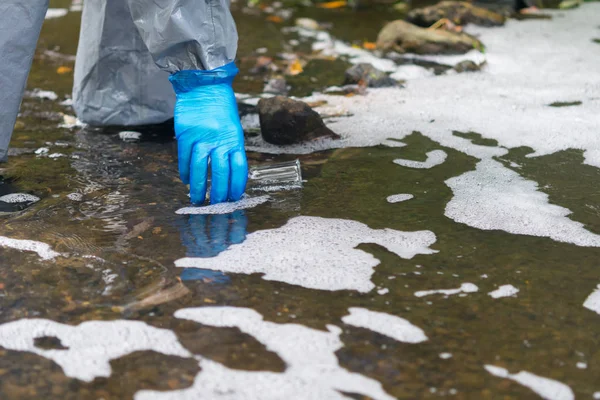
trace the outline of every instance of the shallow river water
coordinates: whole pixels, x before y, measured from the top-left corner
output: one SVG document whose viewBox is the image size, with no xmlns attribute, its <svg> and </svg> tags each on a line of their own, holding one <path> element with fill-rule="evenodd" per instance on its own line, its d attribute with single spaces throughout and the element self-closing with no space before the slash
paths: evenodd
<svg viewBox="0 0 600 400">
<path fill-rule="evenodd" d="M 558 400 L 600 398 L 600 296 L 598 266 L 600 255 L 600 170 L 584 163 L 583 150 L 566 150 L 535 158 L 525 157 L 531 150 L 520 146 L 483 161 L 438 143 L 417 132 L 403 138 L 404 147 L 343 148 L 299 156 L 306 181 L 302 190 L 273 192 L 261 205 L 227 214 L 189 215 L 175 213 L 189 204 L 185 187 L 178 180 L 175 143 L 168 125 L 144 130 L 140 142 L 124 142 L 115 131 L 57 127 L 71 108 L 57 104 L 69 93 L 72 74 L 56 74 L 57 67 L 73 63 L 59 54 L 74 54 L 79 12 L 46 22 L 28 87 L 56 91 L 60 101 L 25 99 L 12 143 L 12 156 L 0 168 L 0 194 L 29 193 L 41 199 L 29 206 L 3 203 L 0 215 L 0 399 L 407 399 L 448 397 L 460 399 L 513 399 L 542 398 Z M 477 189 L 478 170 L 514 196 L 511 203 L 486 203 Z M 494 207 L 516 209 L 533 234 L 512 234 L 511 221 L 495 220 Z M 259 30 L 254 43 L 242 34 L 240 57 L 257 47 L 277 47 L 271 34 Z M 500 148 L 497 142 L 475 133 L 455 132 L 455 136 L 485 147 Z M 239 14 L 240 31 L 251 32 L 254 25 L 278 30 L 257 17 Z M 250 154 L 251 165 L 296 159 L 293 155 Z M 248 80 L 239 90 L 250 92 L 263 84 Z M 490 229 L 476 213 L 482 209 L 489 213 Z M 371 38 L 380 27 L 358 30 Z M 552 229 L 536 233 L 536 222 Z M 56 1 L 51 6 L 68 6 L 69 1 Z M 250 189 L 250 197 L 266 196 Z M 33 153 L 44 146 L 47 154 Z"/>
</svg>

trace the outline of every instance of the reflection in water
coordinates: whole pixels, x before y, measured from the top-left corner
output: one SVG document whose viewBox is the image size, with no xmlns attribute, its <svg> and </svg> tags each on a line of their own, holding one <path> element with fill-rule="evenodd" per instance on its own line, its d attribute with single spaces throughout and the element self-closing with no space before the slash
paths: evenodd
<svg viewBox="0 0 600 400">
<path fill-rule="evenodd" d="M 241 243 L 246 239 L 248 221 L 244 210 L 238 210 L 230 214 L 202 215 L 190 215 L 178 220 L 181 240 L 186 249 L 186 256 L 190 257 L 209 258 L 215 257 L 232 245 Z M 225 283 L 229 281 L 228 277 L 221 272 L 206 269 L 186 268 L 181 274 L 181 279 L 185 281 L 196 280 L 201 280 L 218 283 Z"/>
</svg>

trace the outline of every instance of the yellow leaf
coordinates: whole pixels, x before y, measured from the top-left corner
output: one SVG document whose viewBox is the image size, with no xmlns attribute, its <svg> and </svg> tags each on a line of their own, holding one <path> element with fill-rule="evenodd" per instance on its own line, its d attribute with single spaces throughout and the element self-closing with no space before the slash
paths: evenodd
<svg viewBox="0 0 600 400">
<path fill-rule="evenodd" d="M 65 66 L 62 66 L 58 68 L 57 71 L 58 74 L 65 74 L 69 73 L 73 71 L 73 68 Z"/>
<path fill-rule="evenodd" d="M 339 1 L 334 1 L 323 3 L 317 4 L 317 7 L 329 9 L 341 8 L 347 6 L 347 1 L 341 0 Z"/>
<path fill-rule="evenodd" d="M 289 65 L 288 70 L 288 74 L 294 76 L 299 74 L 303 72 L 303 68 L 299 60 L 297 59 L 296 59 Z"/>
</svg>

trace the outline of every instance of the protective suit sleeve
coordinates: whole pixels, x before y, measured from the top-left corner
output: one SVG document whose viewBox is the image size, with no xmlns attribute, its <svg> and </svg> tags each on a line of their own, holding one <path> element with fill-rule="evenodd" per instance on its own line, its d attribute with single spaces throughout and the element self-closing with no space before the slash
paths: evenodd
<svg viewBox="0 0 600 400">
<path fill-rule="evenodd" d="M 0 161 L 5 161 L 11 136 L 18 113 L 40 32 L 48 6 L 48 0 L 1 0 L 0 5 L 0 150 Z"/>
<path fill-rule="evenodd" d="M 127 0 L 132 18 L 146 46 L 150 52 L 156 64 L 162 69 L 171 73 L 183 70 L 212 70 L 233 62 L 236 54 L 238 37 L 235 23 L 229 9 L 229 0 Z"/>
</svg>

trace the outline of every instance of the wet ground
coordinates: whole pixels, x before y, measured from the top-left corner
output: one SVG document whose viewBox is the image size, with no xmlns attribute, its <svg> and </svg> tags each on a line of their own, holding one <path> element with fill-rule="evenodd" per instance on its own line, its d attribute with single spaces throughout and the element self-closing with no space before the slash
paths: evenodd
<svg viewBox="0 0 600 400">
<path fill-rule="evenodd" d="M 69 94 L 72 74 L 57 68 L 72 67 L 78 24 L 78 11 L 45 24 L 28 87 L 56 91 L 58 101 L 25 98 L 13 140 L 10 161 L 0 167 L 0 194 L 27 193 L 41 198 L 32 205 L 3 203 L 0 214 L 0 329 L 0 398 L 5 399 L 205 399 L 405 399 L 450 397 L 459 399 L 600 398 L 600 296 L 592 295 L 598 284 L 599 247 L 585 247 L 550 238 L 474 228 L 445 216 L 453 198 L 451 179 L 476 170 L 481 160 L 440 144 L 417 132 L 403 139 L 404 147 L 345 148 L 300 156 L 305 180 L 304 189 L 271 193 L 268 201 L 255 207 L 219 215 L 178 215 L 176 211 L 189 205 L 185 187 L 178 180 L 175 143 L 168 125 L 146 130 L 140 141 L 128 143 L 119 138 L 117 131 L 57 127 L 72 110 L 58 103 Z M 535 158 L 526 157 L 530 149 L 515 147 L 493 161 L 535 183 L 551 204 L 571 209 L 570 220 L 581 223 L 590 234 L 600 234 L 600 170 L 584 163 L 582 150 L 567 150 Z M 254 48 L 266 47 L 275 55 L 290 39 L 276 34 L 281 27 L 261 16 L 238 12 L 242 69 L 254 66 Z M 296 157 L 248 153 L 252 165 L 291 160 Z M 238 91 L 256 94 L 264 85 L 261 76 L 240 81 Z M 373 40 L 380 26 L 369 25 L 355 29 L 356 41 Z M 480 146 L 495 147 L 499 144 L 476 133 L 454 133 Z M 339 28 L 344 19 L 331 10 L 323 10 Z M 289 82 L 300 92 L 308 79 Z M 53 7 L 69 6 L 70 1 L 50 1 Z M 343 28 L 331 33 L 348 41 Z M 331 86 L 339 76 L 332 74 L 332 80 L 317 85 Z M 409 193 L 398 202 L 388 196 Z M 430 161 L 425 165 L 393 160 Z M 47 147 L 47 154 L 33 153 Z"/>
</svg>

